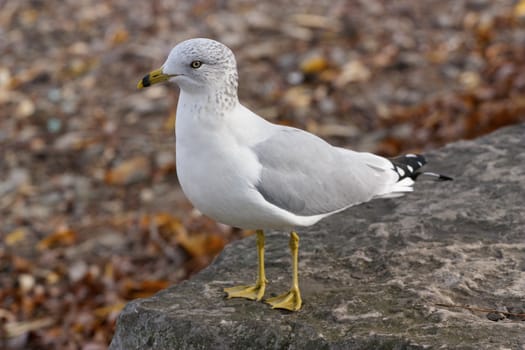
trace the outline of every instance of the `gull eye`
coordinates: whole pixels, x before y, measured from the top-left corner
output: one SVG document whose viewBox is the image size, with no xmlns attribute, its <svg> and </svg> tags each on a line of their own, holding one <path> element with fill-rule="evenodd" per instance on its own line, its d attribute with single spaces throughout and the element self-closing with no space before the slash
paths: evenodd
<svg viewBox="0 0 525 350">
<path fill-rule="evenodd" d="M 192 69 L 197 69 L 201 67 L 202 63 L 201 61 L 195 60 L 197 61 L 192 61 L 190 65 Z"/>
</svg>

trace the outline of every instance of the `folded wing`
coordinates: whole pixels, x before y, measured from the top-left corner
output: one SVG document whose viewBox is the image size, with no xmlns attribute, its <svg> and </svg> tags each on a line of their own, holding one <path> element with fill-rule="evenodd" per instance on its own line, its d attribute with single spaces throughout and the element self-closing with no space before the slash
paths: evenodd
<svg viewBox="0 0 525 350">
<path fill-rule="evenodd" d="M 387 196 L 393 193 L 411 191 L 413 182 L 409 177 L 399 182 L 400 178 L 393 165 L 388 159 L 368 153 L 355 152 L 350 150 L 334 147 L 316 136 L 298 129 L 283 127 L 269 138 L 255 145 L 253 149 L 262 166 L 259 181 L 254 186 L 268 202 L 297 215 L 306 216 L 335 212 L 380 196 Z"/>
</svg>

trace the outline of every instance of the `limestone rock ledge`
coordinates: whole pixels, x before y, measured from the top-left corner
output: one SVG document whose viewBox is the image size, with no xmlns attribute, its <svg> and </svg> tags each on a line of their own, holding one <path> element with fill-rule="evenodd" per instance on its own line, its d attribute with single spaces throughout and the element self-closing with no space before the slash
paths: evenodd
<svg viewBox="0 0 525 350">
<path fill-rule="evenodd" d="M 155 349 L 421 349 L 425 348 L 458 349 L 525 349 L 525 321 L 518 317 L 437 305 L 452 304 L 523 314 L 525 305 L 525 124 L 502 129 L 474 141 L 460 141 L 428 154 L 427 169 L 442 172 L 456 178 L 451 182 L 418 181 L 415 192 L 400 198 L 377 200 L 353 208 L 325 220 L 313 227 L 300 230 L 300 279 L 304 303 L 303 309 L 296 313 L 272 310 L 264 303 L 238 299 L 226 300 L 222 289 L 227 286 L 254 282 L 256 270 L 256 254 L 254 237 L 231 243 L 220 255 L 213 264 L 190 280 L 167 289 L 150 298 L 131 301 L 120 314 L 110 350 Z M 267 298 L 288 290 L 291 274 L 287 233 L 269 232 L 266 239 Z"/>
</svg>

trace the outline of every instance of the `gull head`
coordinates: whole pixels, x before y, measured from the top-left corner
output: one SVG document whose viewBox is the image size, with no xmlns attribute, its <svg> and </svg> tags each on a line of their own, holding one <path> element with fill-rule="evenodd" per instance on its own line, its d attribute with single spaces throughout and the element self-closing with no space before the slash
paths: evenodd
<svg viewBox="0 0 525 350">
<path fill-rule="evenodd" d="M 164 64 L 160 68 L 149 73 L 138 83 L 137 87 L 142 88 L 147 87 L 160 82 L 169 81 L 176 83 L 183 92 L 191 94 L 219 94 L 237 98 L 237 85 L 238 78 L 237 74 L 236 61 L 234 55 L 230 49 L 224 45 L 214 40 L 201 38 L 187 40 L 180 43 L 173 48 L 169 54 Z"/>
</svg>

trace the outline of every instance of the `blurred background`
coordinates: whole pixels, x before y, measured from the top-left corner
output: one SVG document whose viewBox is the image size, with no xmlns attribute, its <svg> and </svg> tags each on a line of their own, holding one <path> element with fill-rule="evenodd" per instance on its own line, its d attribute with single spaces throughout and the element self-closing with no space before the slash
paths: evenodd
<svg viewBox="0 0 525 350">
<path fill-rule="evenodd" d="M 213 38 L 230 46 L 237 56 L 240 75 L 240 97 L 244 104 L 275 123 L 297 126 L 317 134 L 335 144 L 389 156 L 435 148 L 456 140 L 473 138 L 509 124 L 525 121 L 525 0 L 358 0 L 224 1 L 41 0 L 0 0 L 0 349 L 105 349 L 112 337 L 116 316 L 128 300 L 147 296 L 180 281 L 207 266 L 229 241 L 251 234 L 216 223 L 194 211 L 182 193 L 176 180 L 174 134 L 178 89 L 167 84 L 138 91 L 135 84 L 146 73 L 160 66 L 171 48 L 181 40 L 200 36 Z"/>
</svg>

